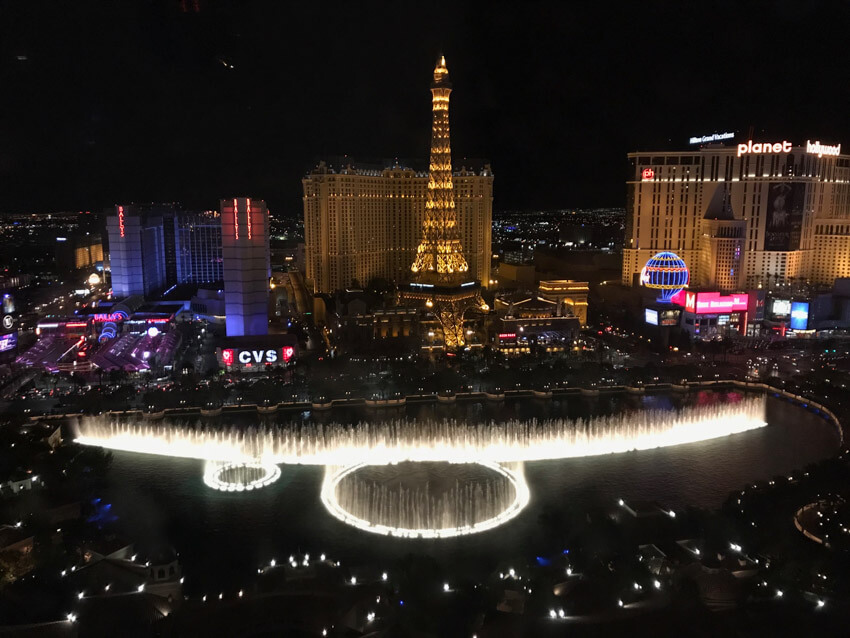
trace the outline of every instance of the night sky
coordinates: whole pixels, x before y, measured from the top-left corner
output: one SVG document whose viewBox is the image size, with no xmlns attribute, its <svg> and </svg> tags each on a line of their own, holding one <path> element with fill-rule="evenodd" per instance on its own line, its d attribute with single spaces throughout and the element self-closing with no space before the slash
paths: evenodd
<svg viewBox="0 0 850 638">
<path fill-rule="evenodd" d="M 453 3 L 415 2 L 212 2 L 207 0 L 0 2 L 0 212 L 94 211 L 118 201 L 182 201 L 190 206 L 212 208 L 220 196 L 246 195 L 265 198 L 274 214 L 301 216 L 301 176 L 321 158 L 346 154 L 358 159 L 427 158 L 430 134 L 430 76 L 438 52 L 445 53 L 454 86 L 451 117 L 455 166 L 465 157 L 490 159 L 495 173 L 495 210 L 623 205 L 627 151 L 686 148 L 688 136 L 734 129 L 745 139 L 750 126 L 763 141 L 817 139 L 850 147 L 850 51 L 846 41 L 850 12 L 847 2 L 699 2 L 570 2 Z"/>
</svg>

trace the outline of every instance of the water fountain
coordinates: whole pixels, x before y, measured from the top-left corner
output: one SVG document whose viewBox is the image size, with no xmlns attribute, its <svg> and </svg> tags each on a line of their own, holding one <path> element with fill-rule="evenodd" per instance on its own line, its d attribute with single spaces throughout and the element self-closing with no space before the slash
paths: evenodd
<svg viewBox="0 0 850 638">
<path fill-rule="evenodd" d="M 375 466 L 362 463 L 341 468 L 327 467 L 321 493 L 322 502 L 330 513 L 341 521 L 365 531 L 392 536 L 414 538 L 444 538 L 481 532 L 497 527 L 518 515 L 530 500 L 530 493 L 520 464 L 501 464 L 489 462 L 462 464 L 422 462 Z"/>
<path fill-rule="evenodd" d="M 765 426 L 765 397 L 748 397 L 737 402 L 688 407 L 679 411 L 651 410 L 573 420 L 561 419 L 472 423 L 453 420 L 419 422 L 401 419 L 377 423 L 339 424 L 297 424 L 266 427 L 215 427 L 200 423 L 162 423 L 130 422 L 101 417 L 83 417 L 76 425 L 76 442 L 118 450 L 207 460 L 204 481 L 213 488 L 229 492 L 244 492 L 264 487 L 280 477 L 279 464 L 311 464 L 327 466 L 320 498 L 329 512 L 337 518 L 366 531 L 398 536 L 439 538 L 489 530 L 516 516 L 529 501 L 529 491 L 522 472 L 522 462 L 610 454 L 690 443 L 738 433 Z M 474 467 L 488 476 L 483 480 L 460 480 L 434 494 L 435 478 L 444 481 L 451 467 Z M 431 472 L 429 480 L 405 482 L 423 469 L 422 464 L 435 464 L 443 470 Z M 396 478 L 375 480 L 375 467 L 391 467 Z"/>
<path fill-rule="evenodd" d="M 250 462 L 229 462 L 207 461 L 204 474 L 204 481 L 208 486 L 221 491 L 232 492 L 249 491 L 267 486 L 280 478 L 281 472 L 279 467 L 272 463 Z"/>
<path fill-rule="evenodd" d="M 217 461 L 348 466 L 354 459 L 372 464 L 400 463 L 404 461 L 461 462 L 515 462 L 579 457 L 671 446 L 725 436 L 764 426 L 764 398 L 751 396 L 738 402 L 689 407 L 679 411 L 649 410 L 574 420 L 561 419 L 472 423 L 453 420 L 421 422 L 402 419 L 376 423 L 362 422 L 355 425 L 310 423 L 264 427 L 209 426 L 200 422 L 149 424 L 143 421 L 129 422 L 102 416 L 81 418 L 77 425 L 76 441 L 82 444 L 127 451 Z"/>
</svg>

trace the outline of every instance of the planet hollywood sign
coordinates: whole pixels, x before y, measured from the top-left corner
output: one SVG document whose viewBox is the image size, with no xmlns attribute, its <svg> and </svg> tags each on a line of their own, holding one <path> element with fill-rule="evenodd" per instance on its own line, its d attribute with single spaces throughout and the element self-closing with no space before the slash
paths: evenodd
<svg viewBox="0 0 850 638">
<path fill-rule="evenodd" d="M 290 361 L 296 352 L 294 346 L 284 346 L 280 348 L 270 349 L 240 349 L 226 348 L 221 350 L 221 360 L 224 365 L 229 366 L 238 363 L 242 365 L 251 365 L 255 364 L 266 365 L 272 365 L 278 363 L 286 363 Z"/>
<path fill-rule="evenodd" d="M 793 149 L 793 144 L 786 140 L 779 142 L 754 143 L 751 139 L 746 143 L 737 144 L 737 157 L 747 154 L 766 154 L 789 153 Z M 825 145 L 816 140 L 813 144 L 809 139 L 806 143 L 806 153 L 818 155 L 818 157 L 829 156 L 840 156 L 841 144 L 833 145 Z"/>
</svg>

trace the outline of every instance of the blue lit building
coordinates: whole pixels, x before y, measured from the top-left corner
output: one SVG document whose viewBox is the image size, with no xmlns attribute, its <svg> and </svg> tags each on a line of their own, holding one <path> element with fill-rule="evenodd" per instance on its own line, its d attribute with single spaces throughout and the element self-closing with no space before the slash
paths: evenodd
<svg viewBox="0 0 850 638">
<path fill-rule="evenodd" d="M 257 335 L 266 335 L 268 331 L 268 320 L 270 264 L 268 212 L 264 201 L 245 198 L 221 199 L 221 228 L 226 324 L 227 337 Z"/>
<path fill-rule="evenodd" d="M 187 212 L 172 204 L 118 205 L 108 211 L 106 222 L 114 296 L 121 298 L 137 295 L 152 297 L 177 284 L 200 284 L 223 281 L 221 247 L 221 221 L 216 212 Z"/>
</svg>

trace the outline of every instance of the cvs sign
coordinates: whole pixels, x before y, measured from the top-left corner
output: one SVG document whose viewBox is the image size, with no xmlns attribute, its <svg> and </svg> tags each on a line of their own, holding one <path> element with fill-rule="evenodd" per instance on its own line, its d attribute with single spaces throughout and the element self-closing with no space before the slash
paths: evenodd
<svg viewBox="0 0 850 638">
<path fill-rule="evenodd" d="M 238 350 L 230 348 L 226 349 L 222 349 L 221 354 L 222 363 L 228 366 L 238 363 L 243 365 L 252 364 L 273 364 L 280 361 L 287 362 L 294 356 L 295 350 L 293 346 L 286 346 L 280 349 L 250 349 Z"/>
</svg>

